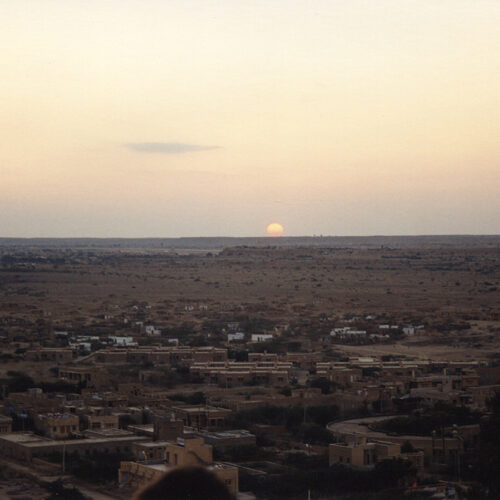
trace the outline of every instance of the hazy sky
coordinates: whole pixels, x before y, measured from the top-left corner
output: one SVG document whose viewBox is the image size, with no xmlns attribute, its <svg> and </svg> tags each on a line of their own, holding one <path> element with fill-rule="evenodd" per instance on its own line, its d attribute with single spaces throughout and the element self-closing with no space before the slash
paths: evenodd
<svg viewBox="0 0 500 500">
<path fill-rule="evenodd" d="M 0 236 L 260 236 L 269 222 L 281 221 L 288 235 L 327 235 L 500 233 L 500 1 L 496 0 L 309 0 L 0 0 Z"/>
</svg>

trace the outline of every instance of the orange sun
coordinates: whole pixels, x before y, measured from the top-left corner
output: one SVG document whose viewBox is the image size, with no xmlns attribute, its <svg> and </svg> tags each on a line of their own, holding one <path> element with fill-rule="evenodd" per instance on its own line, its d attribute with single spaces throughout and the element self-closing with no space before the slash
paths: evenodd
<svg viewBox="0 0 500 500">
<path fill-rule="evenodd" d="M 284 232 L 284 228 L 280 223 L 274 222 L 268 225 L 266 229 L 267 235 L 273 237 L 277 237 L 281 236 Z"/>
</svg>

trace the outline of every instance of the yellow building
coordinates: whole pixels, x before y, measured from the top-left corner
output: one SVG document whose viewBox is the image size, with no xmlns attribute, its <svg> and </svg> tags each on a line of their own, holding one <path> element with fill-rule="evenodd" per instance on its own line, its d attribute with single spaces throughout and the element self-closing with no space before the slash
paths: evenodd
<svg viewBox="0 0 500 500">
<path fill-rule="evenodd" d="M 342 464 L 354 467 L 372 467 L 377 462 L 386 459 L 395 458 L 401 455 L 400 445 L 393 443 L 380 441 L 368 442 L 364 438 L 348 443 L 337 443 L 329 445 L 329 462 L 330 466 L 337 464 Z"/>
<path fill-rule="evenodd" d="M 127 484 L 136 489 L 154 481 L 174 467 L 164 463 L 154 463 L 148 464 L 136 462 L 122 462 L 119 471 L 119 484 L 123 485 Z M 226 486 L 232 494 L 238 494 L 238 471 L 237 467 L 219 463 L 215 463 L 205 467 L 210 471 L 214 473 Z"/>
<path fill-rule="evenodd" d="M 136 443 L 133 448 L 136 456 L 140 461 L 134 462 L 122 462 L 119 471 L 119 481 L 120 485 L 128 484 L 135 488 L 139 488 L 156 479 L 166 472 L 177 466 L 189 466 L 196 465 L 205 466 L 219 478 L 234 495 L 238 492 L 238 469 L 234 466 L 213 462 L 212 446 L 205 444 L 203 438 L 191 438 L 187 439 L 179 438 L 175 441 Z"/>
<path fill-rule="evenodd" d="M 99 411 L 99 409 L 94 409 L 94 411 L 88 413 L 81 416 L 86 428 L 91 430 L 102 429 L 117 429 L 119 426 L 119 419 L 118 415 L 114 414 L 107 414 L 102 411 L 103 410 Z"/>
<path fill-rule="evenodd" d="M 424 465 L 424 451 L 414 451 L 410 453 L 401 453 L 401 444 L 387 441 L 382 441 L 378 440 L 368 441 L 364 436 L 357 436 L 345 443 L 337 443 L 329 445 L 329 466 L 341 464 L 359 468 L 372 468 L 376 463 L 386 459 L 401 458 L 411 462 L 418 472 L 422 472 Z"/>
<path fill-rule="evenodd" d="M 175 414 L 176 418 L 183 421 L 184 426 L 188 427 L 192 427 L 196 429 L 204 428 L 211 429 L 217 429 L 223 427 L 227 416 L 231 413 L 231 410 L 225 408 L 221 408 L 205 405 L 174 405 L 170 407 L 170 411 Z"/>
<path fill-rule="evenodd" d="M 156 460 L 161 460 L 172 466 L 180 465 L 184 466 L 189 465 L 204 465 L 211 464 L 213 460 L 213 453 L 212 446 L 205 444 L 203 438 L 177 438 L 177 441 L 151 441 L 134 444 L 133 450 L 137 460 L 141 461 Z"/>
</svg>

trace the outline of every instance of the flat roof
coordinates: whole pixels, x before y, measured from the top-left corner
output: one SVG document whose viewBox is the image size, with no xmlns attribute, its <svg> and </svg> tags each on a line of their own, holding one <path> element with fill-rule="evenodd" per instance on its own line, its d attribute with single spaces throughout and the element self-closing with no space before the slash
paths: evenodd
<svg viewBox="0 0 500 500">
<path fill-rule="evenodd" d="M 151 448 L 158 447 L 163 447 L 169 445 L 176 444 L 178 444 L 173 441 L 146 441 L 137 443 L 139 445 L 143 447 Z"/>
<path fill-rule="evenodd" d="M 140 464 L 145 467 L 163 472 L 165 472 L 172 469 L 174 466 L 164 463 L 159 463 L 155 464 Z M 210 470 L 223 469 L 232 469 L 236 468 L 235 466 L 222 463 L 214 463 L 206 466 L 206 468 Z"/>
<path fill-rule="evenodd" d="M 251 432 L 243 429 L 241 430 L 215 431 L 209 432 L 210 431 L 204 432 L 200 431 L 196 434 L 214 439 L 225 439 L 232 438 L 251 437 L 255 437 Z"/>
<path fill-rule="evenodd" d="M 76 446 L 82 444 L 103 444 L 107 442 L 130 442 L 148 439 L 144 436 L 131 435 L 122 437 L 78 439 L 64 440 L 54 440 L 46 438 L 30 433 L 8 433 L 4 434 L 0 434 L 0 442 L 3 441 L 19 444 L 26 447 L 31 448 L 54 446 Z"/>
</svg>

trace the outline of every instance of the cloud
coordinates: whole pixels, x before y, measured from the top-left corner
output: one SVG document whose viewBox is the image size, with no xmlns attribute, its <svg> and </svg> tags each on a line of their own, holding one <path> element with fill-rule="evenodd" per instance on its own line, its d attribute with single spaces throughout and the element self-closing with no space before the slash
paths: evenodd
<svg viewBox="0 0 500 500">
<path fill-rule="evenodd" d="M 126 147 L 136 152 L 151 153 L 176 154 L 211 150 L 220 148 L 217 146 L 206 146 L 193 144 L 189 144 L 170 142 L 144 142 L 140 143 L 129 143 L 125 144 Z"/>
</svg>

